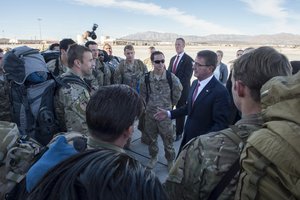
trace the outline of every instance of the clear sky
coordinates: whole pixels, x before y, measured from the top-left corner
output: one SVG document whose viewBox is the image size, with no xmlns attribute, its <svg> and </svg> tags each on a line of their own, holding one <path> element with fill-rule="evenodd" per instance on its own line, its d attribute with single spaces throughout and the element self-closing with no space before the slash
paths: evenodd
<svg viewBox="0 0 300 200">
<path fill-rule="evenodd" d="M 99 27 L 96 32 L 98 36 L 104 36 L 108 35 L 115 38 L 138 32 L 151 31 L 175 33 L 182 35 L 198 35 L 200 36 L 212 34 L 234 34 L 257 35 L 262 34 L 289 33 L 300 34 L 300 0 L 191 0 L 153 0 L 149 1 L 143 0 L 2 0 L 0 4 L 1 15 L 0 24 L 0 37 L 23 39 L 40 39 L 40 30 L 42 39 L 60 39 L 68 37 L 76 39 L 76 35 L 81 34 L 87 30 L 91 30 L 93 23 L 97 23 Z"/>
</svg>

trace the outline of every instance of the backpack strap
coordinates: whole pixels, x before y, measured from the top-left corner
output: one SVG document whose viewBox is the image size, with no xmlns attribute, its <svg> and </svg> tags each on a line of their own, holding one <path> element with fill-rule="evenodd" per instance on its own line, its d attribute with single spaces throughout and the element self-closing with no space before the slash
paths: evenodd
<svg viewBox="0 0 300 200">
<path fill-rule="evenodd" d="M 148 103 L 149 99 L 149 93 L 153 92 L 151 91 L 150 82 L 150 72 L 146 72 L 148 73 L 145 73 L 145 78 L 146 92 L 146 103 Z"/>
<path fill-rule="evenodd" d="M 166 72 L 166 76 L 170 89 L 170 94 L 172 105 L 173 103 L 173 83 L 172 79 L 171 72 L 170 73 L 167 69 Z"/>
<path fill-rule="evenodd" d="M 66 75 L 68 76 L 59 77 L 61 78 L 57 79 L 58 83 L 62 86 L 69 88 L 71 86 L 67 83 L 72 83 L 77 84 L 83 87 L 91 93 L 91 87 L 83 80 L 79 77 L 70 75 Z"/>
<path fill-rule="evenodd" d="M 55 76 L 59 76 L 59 58 L 60 57 L 56 58 L 55 64 L 55 68 L 53 72 L 54 77 Z"/>
<path fill-rule="evenodd" d="M 215 200 L 219 198 L 219 197 L 227 186 L 228 186 L 230 182 L 239 171 L 240 170 L 239 157 L 238 157 L 227 172 L 222 178 L 212 191 L 209 196 L 208 200 Z M 237 133 L 240 131 L 238 127 L 234 125 L 229 127 L 233 130 L 231 131 L 226 131 L 226 129 L 219 132 L 222 134 L 228 137 L 229 138 L 238 146 L 241 144 L 239 143 L 243 143 L 243 141 L 239 136 Z"/>
<path fill-rule="evenodd" d="M 217 185 L 212 191 L 209 196 L 208 200 L 214 200 L 218 199 L 220 195 L 229 184 L 230 182 L 238 172 L 240 169 L 239 158 L 235 160 L 235 161 L 227 172 L 223 177 L 219 183 Z"/>
</svg>

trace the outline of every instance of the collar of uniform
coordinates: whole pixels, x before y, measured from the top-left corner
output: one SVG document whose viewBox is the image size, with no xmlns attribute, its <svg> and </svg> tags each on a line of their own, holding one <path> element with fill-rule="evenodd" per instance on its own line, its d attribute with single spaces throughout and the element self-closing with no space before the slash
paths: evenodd
<svg viewBox="0 0 300 200">
<path fill-rule="evenodd" d="M 95 138 L 91 136 L 88 136 L 88 140 L 87 143 L 88 147 L 93 148 L 99 148 L 110 149 L 118 152 L 125 153 L 125 150 L 122 148 L 107 142 L 105 142 L 101 140 Z"/>
<path fill-rule="evenodd" d="M 162 80 L 166 79 L 166 70 L 164 70 L 163 74 L 159 76 L 159 79 L 155 78 L 158 76 L 155 76 L 154 71 L 151 72 L 150 74 L 151 74 L 153 79 L 158 80 Z"/>
<path fill-rule="evenodd" d="M 67 74 L 77 76 L 81 78 L 83 81 L 83 77 L 82 77 L 75 72 L 72 68 L 68 68 L 67 73 Z"/>
<path fill-rule="evenodd" d="M 260 113 L 255 113 L 257 114 L 243 115 L 242 114 L 242 118 L 237 122 L 236 123 L 235 125 L 239 126 L 240 125 L 247 124 L 260 125 L 264 123 L 262 116 L 262 114 Z"/>
</svg>

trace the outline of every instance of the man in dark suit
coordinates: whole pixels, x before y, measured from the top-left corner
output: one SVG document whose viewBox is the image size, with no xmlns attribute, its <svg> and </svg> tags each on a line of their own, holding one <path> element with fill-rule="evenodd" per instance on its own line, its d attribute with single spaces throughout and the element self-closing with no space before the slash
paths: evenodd
<svg viewBox="0 0 300 200">
<path fill-rule="evenodd" d="M 189 91 L 190 85 L 190 80 L 193 72 L 192 67 L 193 59 L 188 55 L 184 52 L 185 42 L 186 41 L 182 38 L 177 38 L 175 44 L 175 48 L 177 53 L 178 54 L 171 58 L 168 70 L 169 71 L 175 74 L 179 79 L 183 87 L 182 93 L 180 98 L 175 108 L 179 108 L 186 105 L 186 103 Z M 184 128 L 185 116 L 180 117 L 176 118 L 176 137 L 175 141 L 178 141 L 182 136 L 183 130 Z"/>
<path fill-rule="evenodd" d="M 209 132 L 219 131 L 228 127 L 228 120 L 230 112 L 230 99 L 227 89 L 212 75 L 216 67 L 217 60 L 217 56 L 215 52 L 207 50 L 198 52 L 193 66 L 194 76 L 198 79 L 193 82 L 188 95 L 187 104 L 184 106 L 171 111 L 169 111 L 159 108 L 155 116 L 158 121 L 168 117 L 172 119 L 188 115 L 184 129 L 184 136 L 179 151 L 188 141 L 197 136 L 205 134 Z"/>
</svg>

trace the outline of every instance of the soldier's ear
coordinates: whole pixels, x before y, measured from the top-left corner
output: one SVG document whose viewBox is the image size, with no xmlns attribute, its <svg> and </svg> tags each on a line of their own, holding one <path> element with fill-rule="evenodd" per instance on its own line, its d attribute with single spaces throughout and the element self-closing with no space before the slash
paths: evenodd
<svg viewBox="0 0 300 200">
<path fill-rule="evenodd" d="M 74 62 L 75 67 L 76 66 L 80 66 L 81 62 L 79 59 L 75 59 Z"/>
<path fill-rule="evenodd" d="M 236 90 L 239 97 L 244 97 L 245 95 L 245 91 L 246 87 L 243 83 L 243 82 L 239 80 L 234 82 L 235 86 L 234 84 L 235 90 Z"/>
<path fill-rule="evenodd" d="M 126 139 L 131 137 L 134 131 L 134 128 L 132 124 L 128 129 L 126 129 L 123 133 L 124 138 L 126 138 Z"/>
</svg>

